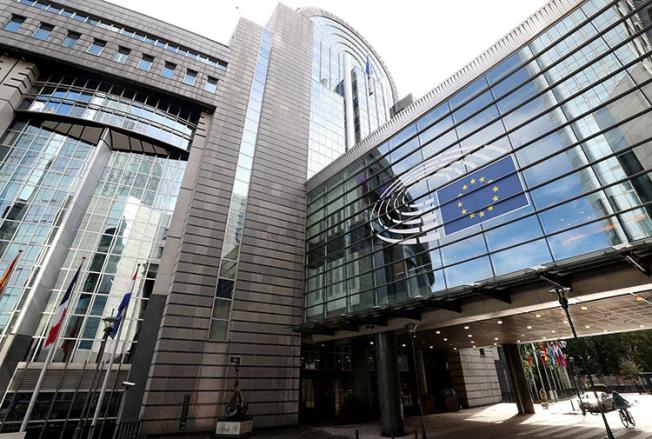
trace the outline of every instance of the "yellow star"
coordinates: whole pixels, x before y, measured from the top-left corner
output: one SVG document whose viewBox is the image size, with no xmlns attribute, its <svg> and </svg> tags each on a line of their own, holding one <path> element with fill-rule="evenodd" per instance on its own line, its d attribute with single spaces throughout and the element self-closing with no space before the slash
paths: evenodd
<svg viewBox="0 0 652 439">
<path fill-rule="evenodd" d="M 480 217 L 484 217 L 485 215 L 484 211 L 480 211 L 479 214 Z"/>
<path fill-rule="evenodd" d="M 493 192 L 497 192 L 499 189 L 499 187 L 497 186 L 495 186 L 492 188 Z"/>
<path fill-rule="evenodd" d="M 462 187 L 464 191 L 465 190 L 468 189 L 468 185 L 464 184 L 466 185 L 462 185 L 464 186 Z"/>
<path fill-rule="evenodd" d="M 479 181 L 482 182 L 484 182 L 485 181 L 485 177 L 480 177 Z"/>
<path fill-rule="evenodd" d="M 498 198 L 498 196 L 495 196 L 493 197 L 492 198 L 493 201 L 498 201 L 499 196 Z"/>
<path fill-rule="evenodd" d="M 489 211 L 493 211 L 493 206 L 490 206 L 486 209 Z"/>
<path fill-rule="evenodd" d="M 475 213 L 472 213 L 468 216 L 472 219 L 475 217 Z"/>
<path fill-rule="evenodd" d="M 476 182 L 476 181 L 473 177 L 470 181 L 471 184 L 475 184 Z"/>
<path fill-rule="evenodd" d="M 463 203 L 461 201 L 457 203 L 457 207 L 462 207 Z"/>
<path fill-rule="evenodd" d="M 462 209 L 461 211 L 462 215 L 464 215 L 468 212 L 467 211 L 466 209 Z"/>
</svg>

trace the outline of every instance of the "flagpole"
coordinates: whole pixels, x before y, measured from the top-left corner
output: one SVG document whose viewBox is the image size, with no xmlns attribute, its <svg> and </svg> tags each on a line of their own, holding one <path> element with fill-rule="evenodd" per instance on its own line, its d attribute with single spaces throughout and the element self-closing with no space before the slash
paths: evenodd
<svg viewBox="0 0 652 439">
<path fill-rule="evenodd" d="M 25 432 L 39 393 L 48 367 L 57 349 L 58 343 L 60 339 L 58 331 L 57 336 L 50 349 L 47 355 L 41 370 L 35 387 L 31 397 L 25 414 L 19 432 Z M 60 330 L 65 332 L 68 321 L 72 313 L 67 310 L 66 311 Z M 78 277 L 77 279 L 77 285 L 74 286 L 73 294 L 71 298 L 70 305 L 76 303 L 74 299 L 81 283 Z M 82 261 L 78 269 L 79 274 L 86 258 L 82 256 Z M 73 310 L 72 305 L 69 310 Z"/>
<path fill-rule="evenodd" d="M 88 437 L 92 439 L 93 437 L 99 415 L 101 411 L 101 408 L 106 391 L 113 364 L 116 356 L 122 330 L 124 326 L 123 321 L 127 314 L 131 300 L 131 297 L 127 304 L 122 318 L 119 324 L 118 331 L 115 337 L 111 355 L 108 366 L 106 371 L 96 406 Z M 138 264 L 136 270 L 136 276 L 138 276 L 140 269 L 140 264 Z M 135 285 L 132 285 L 132 292 L 133 290 Z"/>
</svg>

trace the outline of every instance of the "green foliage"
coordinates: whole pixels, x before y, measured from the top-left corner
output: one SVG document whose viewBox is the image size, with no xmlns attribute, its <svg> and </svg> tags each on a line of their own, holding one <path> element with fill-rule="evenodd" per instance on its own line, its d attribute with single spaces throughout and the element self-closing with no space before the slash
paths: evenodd
<svg viewBox="0 0 652 439">
<path fill-rule="evenodd" d="M 626 379 L 633 380 L 637 379 L 641 370 L 638 364 L 634 361 L 629 358 L 623 358 L 620 362 L 620 374 Z"/>
<path fill-rule="evenodd" d="M 612 334 L 601 336 L 588 337 L 577 340 L 567 340 L 567 346 L 566 351 L 567 355 L 573 357 L 577 372 L 583 373 L 587 371 L 599 375 L 617 375 L 621 374 L 623 360 L 628 359 L 642 371 L 652 371 L 652 330 Z"/>
</svg>

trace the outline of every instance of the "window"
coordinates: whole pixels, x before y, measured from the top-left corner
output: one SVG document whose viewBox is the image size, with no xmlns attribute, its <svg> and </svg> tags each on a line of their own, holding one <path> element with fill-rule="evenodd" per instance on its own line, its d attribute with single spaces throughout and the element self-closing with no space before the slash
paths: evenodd
<svg viewBox="0 0 652 439">
<path fill-rule="evenodd" d="M 34 32 L 33 37 L 37 39 L 42 40 L 44 41 L 48 39 L 50 34 L 54 28 L 54 26 L 46 23 L 41 23 L 38 29 Z"/>
<path fill-rule="evenodd" d="M 68 31 L 68 32 L 62 43 L 62 46 L 69 48 L 73 48 L 74 47 L 81 36 L 81 34 L 73 31 Z"/>
<path fill-rule="evenodd" d="M 143 54 L 141 59 L 138 65 L 138 68 L 145 71 L 150 71 L 151 68 L 154 60 L 154 57 L 147 55 Z"/>
<path fill-rule="evenodd" d="M 106 41 L 105 41 L 98 39 L 94 39 L 93 41 L 86 51 L 88 53 L 93 55 L 98 56 L 101 54 L 104 49 L 106 45 Z"/>
<path fill-rule="evenodd" d="M 12 16 L 9 21 L 8 21 L 4 27 L 4 30 L 12 32 L 16 32 L 21 26 L 24 22 L 25 21 L 25 17 L 20 16 L 16 15 L 12 15 Z"/>
<path fill-rule="evenodd" d="M 165 62 L 163 69 L 161 71 L 161 76 L 165 77 L 166 78 L 173 78 L 174 76 L 174 72 L 176 68 L 176 64 L 169 62 Z"/>
<path fill-rule="evenodd" d="M 131 50 L 128 48 L 121 46 L 119 46 L 118 50 L 115 55 L 114 57 L 114 61 L 121 64 L 125 64 L 128 60 Z"/>
<path fill-rule="evenodd" d="M 189 85 L 194 86 L 196 81 L 198 72 L 194 71 L 195 70 L 188 69 L 185 76 L 183 81 L 184 83 Z"/>
<path fill-rule="evenodd" d="M 217 89 L 218 80 L 215 78 L 208 76 L 204 88 L 206 92 L 215 93 Z"/>
</svg>

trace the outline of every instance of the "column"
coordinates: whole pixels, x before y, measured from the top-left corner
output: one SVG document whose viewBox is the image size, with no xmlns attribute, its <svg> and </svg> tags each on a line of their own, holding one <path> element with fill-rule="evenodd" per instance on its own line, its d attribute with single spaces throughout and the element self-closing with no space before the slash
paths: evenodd
<svg viewBox="0 0 652 439">
<path fill-rule="evenodd" d="M 535 413 L 531 395 L 528 389 L 527 379 L 523 370 L 522 363 L 517 344 L 507 344 L 503 345 L 512 386 L 519 414 L 533 414 Z"/>
<path fill-rule="evenodd" d="M 398 369 L 396 342 L 395 334 L 392 332 L 377 333 L 376 340 L 376 362 L 378 382 L 378 393 L 380 413 L 380 417 L 381 435 L 387 437 L 396 436 L 400 436 L 404 434 L 403 421 L 403 417 L 400 394 L 400 385 Z"/>
<path fill-rule="evenodd" d="M 365 420 L 369 419 L 371 412 L 371 401 L 372 397 L 369 361 L 369 345 L 367 340 L 361 339 L 353 339 L 351 346 L 352 389 L 353 393 L 353 405 L 355 412 L 355 417 L 361 420 Z"/>
</svg>

